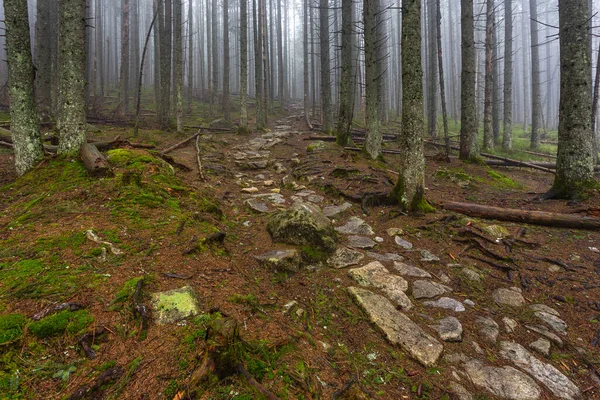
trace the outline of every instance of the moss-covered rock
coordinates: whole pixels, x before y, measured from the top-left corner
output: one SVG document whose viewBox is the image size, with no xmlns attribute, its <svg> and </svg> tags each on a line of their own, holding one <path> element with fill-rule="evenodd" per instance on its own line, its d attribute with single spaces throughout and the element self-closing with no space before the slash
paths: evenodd
<svg viewBox="0 0 600 400">
<path fill-rule="evenodd" d="M 196 293 L 192 287 L 188 286 L 168 291 L 153 293 L 151 303 L 153 311 L 153 315 L 157 323 L 162 324 L 167 324 L 200 314 L 200 308 Z"/>
<path fill-rule="evenodd" d="M 287 272 L 285 271 L 295 272 L 299 269 L 301 258 L 299 252 L 293 248 L 289 250 L 276 250 L 260 255 L 254 257 L 261 266 L 276 271 Z"/>
<path fill-rule="evenodd" d="M 43 338 L 61 334 L 66 331 L 69 334 L 76 334 L 89 326 L 93 322 L 94 318 L 87 310 L 80 310 L 73 312 L 65 310 L 56 314 L 45 317 L 38 321 L 32 322 L 29 326 L 29 332 L 38 337 L 39 338 Z"/>
<path fill-rule="evenodd" d="M 307 203 L 298 202 L 287 210 L 273 215 L 268 222 L 267 228 L 272 237 L 275 242 L 285 243 L 293 245 L 310 246 L 320 249 L 327 252 L 331 252 L 335 251 L 336 234 L 330 221 L 321 211 L 318 206 Z"/>
</svg>

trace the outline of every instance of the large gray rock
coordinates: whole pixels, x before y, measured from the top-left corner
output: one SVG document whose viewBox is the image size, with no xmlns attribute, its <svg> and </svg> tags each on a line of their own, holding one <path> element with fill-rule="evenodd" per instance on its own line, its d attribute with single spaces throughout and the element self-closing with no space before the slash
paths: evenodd
<svg viewBox="0 0 600 400">
<path fill-rule="evenodd" d="M 276 250 L 260 255 L 254 256 L 260 265 L 275 271 L 287 272 L 297 272 L 299 269 L 301 258 L 299 252 L 293 248 L 288 250 Z"/>
<path fill-rule="evenodd" d="M 341 205 L 332 205 L 324 207 L 323 210 L 324 215 L 330 218 L 334 218 L 341 214 L 345 211 L 351 208 L 352 206 L 349 202 L 345 202 Z"/>
<path fill-rule="evenodd" d="M 525 328 L 537 333 L 545 337 L 561 348 L 563 347 L 563 342 L 561 338 L 552 332 L 546 327 L 542 325 L 525 325 Z"/>
<path fill-rule="evenodd" d="M 534 316 L 545 323 L 549 326 L 555 331 L 562 334 L 565 334 L 567 330 L 567 323 L 557 316 L 553 314 L 549 313 L 545 311 L 535 311 Z"/>
<path fill-rule="evenodd" d="M 465 308 L 462 303 L 454 299 L 446 297 L 442 297 L 436 301 L 425 301 L 423 304 L 427 306 L 437 307 L 440 308 L 449 309 L 456 312 L 464 312 Z"/>
<path fill-rule="evenodd" d="M 412 289 L 412 294 L 415 299 L 428 298 L 432 298 L 443 294 L 452 290 L 451 288 L 441 284 L 435 282 L 424 280 L 418 280 L 413 282 Z"/>
<path fill-rule="evenodd" d="M 367 237 L 352 235 L 348 237 L 348 239 L 347 244 L 351 247 L 363 249 L 371 249 L 377 245 L 377 243 L 371 239 Z"/>
<path fill-rule="evenodd" d="M 167 324 L 176 322 L 186 318 L 200 314 L 200 308 L 196 294 L 193 288 L 189 286 L 185 286 L 180 288 L 162 292 L 153 293 L 150 302 L 152 310 L 152 314 L 155 320 L 159 324 Z"/>
<path fill-rule="evenodd" d="M 502 341 L 500 344 L 500 355 L 528 373 L 548 388 L 556 397 L 566 400 L 573 400 L 579 398 L 581 394 L 580 389 L 564 375 L 552 365 L 544 363 L 537 359 L 522 346 L 514 342 Z"/>
<path fill-rule="evenodd" d="M 543 338 L 539 338 L 539 339 L 529 344 L 529 347 L 537 352 L 542 355 L 546 357 L 550 355 L 551 346 L 551 342 L 547 339 Z"/>
<path fill-rule="evenodd" d="M 404 239 L 399 236 L 395 236 L 395 238 L 394 239 L 396 244 L 403 248 L 407 250 L 411 250 L 413 248 L 413 244 L 410 242 Z"/>
<path fill-rule="evenodd" d="M 329 252 L 335 250 L 336 235 L 330 220 L 320 211 L 319 207 L 310 203 L 296 202 L 288 210 L 274 214 L 269 220 L 267 228 L 274 241 L 295 245 L 305 245 L 314 247 Z"/>
<path fill-rule="evenodd" d="M 367 256 L 371 258 L 376 260 L 385 262 L 388 261 L 401 261 L 405 258 L 400 255 L 395 253 L 385 253 L 367 252 Z"/>
<path fill-rule="evenodd" d="M 380 289 L 393 301 L 404 310 L 412 309 L 413 304 L 405 293 L 408 287 L 407 281 L 398 276 L 390 274 L 388 270 L 378 261 L 374 261 L 362 267 L 349 270 L 348 274 L 353 279 L 361 286 L 372 287 Z"/>
<path fill-rule="evenodd" d="M 497 367 L 486 365 L 481 360 L 473 359 L 462 355 L 455 358 L 460 361 L 465 372 L 472 383 L 476 386 L 484 389 L 501 399 L 516 400 L 535 400 L 539 399 L 541 392 L 540 388 L 532 378 L 520 371 L 510 366 Z"/>
<path fill-rule="evenodd" d="M 463 330 L 462 325 L 458 319 L 454 317 L 447 317 L 438 321 L 438 324 L 430 327 L 437 331 L 440 337 L 443 341 L 452 342 L 458 342 L 462 341 L 462 336 Z"/>
<path fill-rule="evenodd" d="M 473 400 L 473 397 L 469 391 L 464 387 L 458 383 L 456 382 L 451 382 L 448 387 L 448 390 L 454 394 L 458 400 Z"/>
<path fill-rule="evenodd" d="M 432 366 L 436 364 L 443 351 L 443 345 L 434 338 L 425 332 L 409 318 L 398 310 L 388 299 L 364 289 L 355 287 L 349 287 L 348 291 L 358 304 L 366 313 L 370 319 L 384 334 L 390 343 L 398 345 L 412 357 L 425 366 Z"/>
<path fill-rule="evenodd" d="M 424 270 L 417 267 L 406 264 L 402 262 L 394 261 L 394 268 L 400 275 L 404 276 L 424 278 L 430 278 L 432 277 L 430 273 Z"/>
<path fill-rule="evenodd" d="M 493 319 L 486 317 L 478 317 L 475 321 L 474 325 L 477 330 L 482 338 L 487 342 L 492 344 L 495 343 L 499 334 L 499 326 Z"/>
<path fill-rule="evenodd" d="M 522 306 L 525 302 L 525 300 L 520 292 L 515 288 L 509 288 L 511 289 L 503 288 L 499 288 L 492 293 L 492 297 L 495 302 L 500 305 L 506 305 L 514 307 L 518 307 Z"/>
<path fill-rule="evenodd" d="M 363 220 L 355 216 L 354 216 L 349 219 L 347 223 L 339 227 L 334 228 L 336 231 L 343 234 L 354 235 L 374 235 L 374 232 L 370 225 L 369 225 Z"/>
<path fill-rule="evenodd" d="M 364 258 L 364 254 L 358 251 L 345 247 L 339 247 L 335 252 L 328 260 L 328 264 L 334 268 L 338 269 L 340 268 L 344 268 L 349 266 L 356 265 Z"/>
</svg>

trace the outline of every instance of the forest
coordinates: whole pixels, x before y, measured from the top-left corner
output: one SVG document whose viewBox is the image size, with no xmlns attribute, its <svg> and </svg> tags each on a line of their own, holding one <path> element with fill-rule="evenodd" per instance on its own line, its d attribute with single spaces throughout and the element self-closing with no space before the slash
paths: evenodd
<svg viewBox="0 0 600 400">
<path fill-rule="evenodd" d="M 600 216 L 599 187 L 600 7 L 596 0 L 0 0 L 0 399 L 459 399 L 600 399 Z"/>
</svg>

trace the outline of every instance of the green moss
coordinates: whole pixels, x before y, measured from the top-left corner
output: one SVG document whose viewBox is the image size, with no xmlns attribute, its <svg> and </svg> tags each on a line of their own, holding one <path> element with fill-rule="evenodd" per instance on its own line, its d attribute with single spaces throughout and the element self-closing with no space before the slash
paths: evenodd
<svg viewBox="0 0 600 400">
<path fill-rule="evenodd" d="M 155 163 L 156 159 L 147 152 L 142 150 L 118 149 L 114 149 L 107 152 L 107 158 L 110 164 L 121 167 L 128 167 L 137 168 L 149 163 Z"/>
<path fill-rule="evenodd" d="M 304 260 L 308 262 L 323 262 L 327 260 L 329 253 L 321 249 L 309 246 L 301 246 L 301 253 Z"/>
<path fill-rule="evenodd" d="M 133 295 L 135 291 L 138 281 L 143 280 L 145 277 L 137 277 L 126 281 L 122 288 L 116 293 L 114 298 L 110 304 L 109 309 L 113 310 L 117 310 L 122 308 L 122 304 L 128 301 Z"/>
<path fill-rule="evenodd" d="M 422 187 L 415 195 L 410 205 L 407 198 L 406 200 L 404 186 L 402 177 L 400 176 L 391 194 L 391 199 L 399 205 L 405 211 L 421 213 L 428 213 L 435 212 L 435 208 L 434 208 L 425 200 Z"/>
<path fill-rule="evenodd" d="M 65 310 L 56 314 L 48 316 L 38 321 L 35 321 L 30 324 L 28 328 L 30 333 L 39 338 L 44 338 L 60 334 L 64 332 L 71 334 L 76 334 L 89 326 L 93 322 L 94 318 L 87 310 L 80 310 L 73 312 Z"/>
<path fill-rule="evenodd" d="M 516 183 L 511 179 L 510 178 L 491 169 L 488 169 L 487 172 L 489 176 L 493 179 L 497 186 L 507 188 L 522 188 L 522 185 Z"/>
<path fill-rule="evenodd" d="M 13 342 L 21 337 L 24 327 L 28 319 L 23 315 L 19 314 L 8 314 L 0 316 L 0 345 L 2 345 Z"/>
</svg>

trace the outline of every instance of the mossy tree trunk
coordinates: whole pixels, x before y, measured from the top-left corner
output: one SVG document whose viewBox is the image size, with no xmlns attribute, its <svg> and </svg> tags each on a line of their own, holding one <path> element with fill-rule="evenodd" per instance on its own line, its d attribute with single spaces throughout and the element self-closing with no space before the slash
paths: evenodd
<svg viewBox="0 0 600 400">
<path fill-rule="evenodd" d="M 240 81 L 240 113 L 239 128 L 240 132 L 248 132 L 248 126 L 247 103 L 248 79 L 248 40 L 247 36 L 248 32 L 248 25 L 247 21 L 248 17 L 247 6 L 247 0 L 240 0 Z"/>
<path fill-rule="evenodd" d="M 367 155 L 372 159 L 377 159 L 381 154 L 382 135 L 380 125 L 379 89 L 378 88 L 380 83 L 377 64 L 381 61 L 378 60 L 377 25 L 377 14 L 379 10 L 379 0 L 365 0 L 363 6 L 364 42 L 365 72 L 365 103 L 366 138 L 364 149 Z"/>
<path fill-rule="evenodd" d="M 8 85 L 11 121 L 11 134 L 14 146 L 16 171 L 18 175 L 22 175 L 35 166 L 38 161 L 43 157 L 43 149 L 40 134 L 38 118 L 34 95 L 34 71 L 31 50 L 27 2 L 23 0 L 4 0 L 6 35 L 6 46 L 9 78 Z"/>
<path fill-rule="evenodd" d="M 461 86 L 461 121 L 460 144 L 460 159 L 465 160 L 473 159 L 478 156 L 477 145 L 477 126 L 476 103 L 476 64 L 474 34 L 473 0 L 461 0 L 461 51 L 462 63 Z"/>
<path fill-rule="evenodd" d="M 183 133 L 183 116 L 184 112 L 183 105 L 183 51 L 182 32 L 183 26 L 182 19 L 182 0 L 174 0 L 173 7 L 173 22 L 174 60 L 173 65 L 174 71 L 174 75 L 173 79 L 175 88 L 176 110 L 176 127 L 177 133 Z"/>
<path fill-rule="evenodd" d="M 559 121 L 557 167 L 553 190 L 556 196 L 566 198 L 572 198 L 580 196 L 587 187 L 594 181 L 593 176 L 594 165 L 592 152 L 591 133 L 591 87 L 589 41 L 588 43 L 589 16 L 586 0 L 559 0 L 560 69 L 561 67 Z"/>
<path fill-rule="evenodd" d="M 424 169 L 425 165 L 423 147 L 423 138 L 425 130 L 425 125 L 423 103 L 423 88 L 422 84 L 423 74 L 421 62 L 421 0 L 403 0 L 402 37 L 402 79 L 403 83 L 402 102 L 402 130 L 399 141 L 399 148 L 402 152 L 400 159 L 399 177 L 393 195 L 403 209 L 407 211 L 429 211 L 431 208 L 424 199 Z"/>
<path fill-rule="evenodd" d="M 504 125 L 502 145 L 504 150 L 512 150 L 512 110 L 513 104 L 512 100 L 513 90 L 512 86 L 513 78 L 513 16 L 512 9 L 513 5 L 512 0 L 505 0 L 505 34 L 504 65 L 504 104 L 503 127 Z"/>
<path fill-rule="evenodd" d="M 351 142 L 351 135 L 350 130 L 353 116 L 354 86 L 352 56 L 352 31 L 353 27 L 352 12 L 352 0 L 342 0 L 342 17 L 341 38 L 342 42 L 341 49 L 341 69 L 340 92 L 340 106 L 336 130 L 337 136 L 337 143 L 342 146 L 348 146 Z"/>
<path fill-rule="evenodd" d="M 86 73 L 86 39 L 86 4 L 85 0 L 60 0 L 59 11 L 59 95 L 57 124 L 60 138 L 58 150 L 59 154 L 73 155 L 78 153 L 80 148 L 86 141 L 86 103 L 85 99 Z"/>
</svg>

